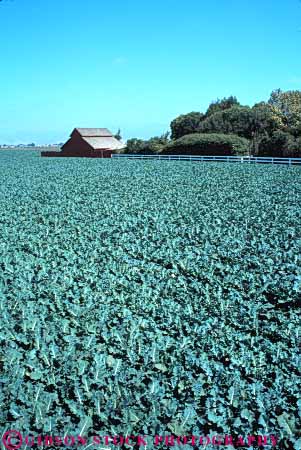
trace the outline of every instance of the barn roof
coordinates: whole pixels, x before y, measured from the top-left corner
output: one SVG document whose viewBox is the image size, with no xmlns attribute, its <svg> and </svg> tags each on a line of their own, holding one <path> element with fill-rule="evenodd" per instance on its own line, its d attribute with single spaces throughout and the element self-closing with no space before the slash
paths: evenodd
<svg viewBox="0 0 301 450">
<path fill-rule="evenodd" d="M 75 128 L 79 134 L 83 137 L 111 137 L 114 135 L 106 128 Z"/>
<path fill-rule="evenodd" d="M 111 150 L 120 149 L 124 147 L 125 146 L 121 142 L 112 136 L 104 136 L 102 137 L 82 137 L 82 139 L 88 143 L 94 150 L 107 149 L 113 149 Z"/>
</svg>

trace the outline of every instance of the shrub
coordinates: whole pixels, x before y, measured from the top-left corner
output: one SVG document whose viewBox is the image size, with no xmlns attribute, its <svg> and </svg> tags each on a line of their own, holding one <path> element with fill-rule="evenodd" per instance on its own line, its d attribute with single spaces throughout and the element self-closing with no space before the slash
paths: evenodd
<svg viewBox="0 0 301 450">
<path fill-rule="evenodd" d="M 301 138 L 296 139 L 289 133 L 281 131 L 276 131 L 269 137 L 264 138 L 261 142 L 259 146 L 259 156 L 289 157 L 301 157 Z"/>
<path fill-rule="evenodd" d="M 169 141 L 168 137 L 170 133 L 165 133 L 160 136 L 153 137 L 148 140 L 143 140 L 134 138 L 127 141 L 127 145 L 123 153 L 132 154 L 155 154 L 160 152 Z"/>
<path fill-rule="evenodd" d="M 142 147 L 144 142 L 142 139 L 132 138 L 133 139 L 128 139 L 127 142 L 126 146 L 124 150 L 124 153 L 130 154 L 133 153 L 138 153 L 141 148 Z"/>
<path fill-rule="evenodd" d="M 284 156 L 289 157 L 296 157 L 300 158 L 301 156 L 301 137 L 299 137 L 289 142 L 289 144 L 287 150 L 285 150 L 284 155 Z"/>
<path fill-rule="evenodd" d="M 234 135 L 216 134 L 208 134 L 194 133 L 182 137 L 176 140 L 172 141 L 164 147 L 162 154 L 178 154 L 201 155 L 225 155 L 248 154 L 249 142 L 247 139 Z"/>
</svg>

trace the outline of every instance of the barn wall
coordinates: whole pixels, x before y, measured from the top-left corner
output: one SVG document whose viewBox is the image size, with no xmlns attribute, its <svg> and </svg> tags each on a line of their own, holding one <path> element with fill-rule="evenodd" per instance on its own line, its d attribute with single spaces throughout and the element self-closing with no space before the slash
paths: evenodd
<svg viewBox="0 0 301 450">
<path fill-rule="evenodd" d="M 111 158 L 112 153 L 115 153 L 115 151 L 110 149 L 109 150 L 105 150 L 106 149 L 102 150 L 96 150 L 92 151 L 91 157 L 101 158 Z"/>
<path fill-rule="evenodd" d="M 90 156 L 92 150 L 88 143 L 85 142 L 79 135 L 75 134 L 63 145 L 62 149 L 62 153 L 67 156 L 72 154 L 72 156 Z"/>
</svg>

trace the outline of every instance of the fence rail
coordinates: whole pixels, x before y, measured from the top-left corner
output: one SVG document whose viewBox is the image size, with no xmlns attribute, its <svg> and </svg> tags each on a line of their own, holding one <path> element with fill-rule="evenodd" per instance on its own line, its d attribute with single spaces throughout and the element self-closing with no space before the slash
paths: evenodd
<svg viewBox="0 0 301 450">
<path fill-rule="evenodd" d="M 280 164 L 291 165 L 301 165 L 301 158 L 268 157 L 258 157 L 236 156 L 222 156 L 206 155 L 202 156 L 184 155 L 157 155 L 159 154 L 151 155 L 127 154 L 112 154 L 111 158 L 118 159 L 145 159 L 168 160 L 198 161 L 206 161 L 227 162 L 250 163 Z"/>
</svg>

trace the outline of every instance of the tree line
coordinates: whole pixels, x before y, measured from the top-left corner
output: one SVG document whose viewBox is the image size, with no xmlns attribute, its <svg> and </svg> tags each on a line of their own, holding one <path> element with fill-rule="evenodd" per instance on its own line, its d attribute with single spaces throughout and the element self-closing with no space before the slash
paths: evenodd
<svg viewBox="0 0 301 450">
<path fill-rule="evenodd" d="M 128 140 L 124 153 L 130 153 L 151 154 L 155 153 L 170 154 L 201 154 L 232 155 L 237 154 L 255 156 L 301 157 L 301 91 L 296 90 L 284 91 L 277 89 L 272 92 L 267 102 L 262 101 L 251 107 L 241 104 L 236 97 L 232 96 L 214 101 L 210 104 L 205 113 L 199 112 L 192 112 L 178 116 L 170 124 L 170 132 L 145 140 L 134 138 Z"/>
</svg>

